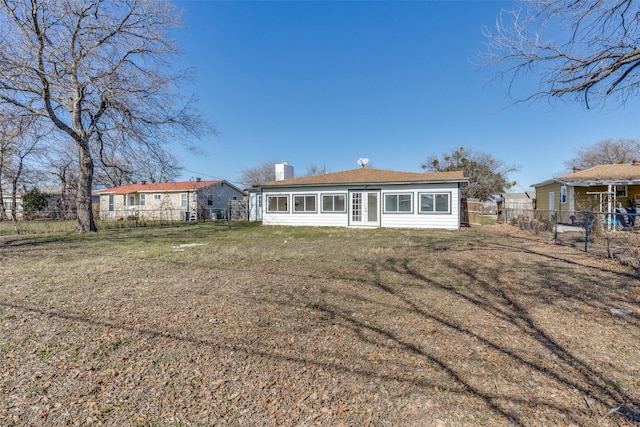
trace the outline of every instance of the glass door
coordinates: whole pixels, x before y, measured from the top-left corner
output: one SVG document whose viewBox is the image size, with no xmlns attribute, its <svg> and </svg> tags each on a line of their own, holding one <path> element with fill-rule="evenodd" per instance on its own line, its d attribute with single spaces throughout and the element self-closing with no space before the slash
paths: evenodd
<svg viewBox="0 0 640 427">
<path fill-rule="evenodd" d="M 380 222 L 379 217 L 380 205 L 379 200 L 380 200 L 378 191 L 352 191 L 350 194 L 350 226 L 373 227 L 380 227 Z"/>
</svg>

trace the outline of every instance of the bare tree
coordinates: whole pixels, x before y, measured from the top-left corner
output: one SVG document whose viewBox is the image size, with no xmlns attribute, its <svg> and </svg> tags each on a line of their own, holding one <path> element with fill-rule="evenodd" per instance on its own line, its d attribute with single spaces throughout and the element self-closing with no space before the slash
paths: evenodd
<svg viewBox="0 0 640 427">
<path fill-rule="evenodd" d="M 121 147 L 103 146 L 96 167 L 94 181 L 97 186 L 111 187 L 136 182 L 167 182 L 177 178 L 181 170 L 181 166 L 178 160 L 169 152 L 162 147 L 147 147 L 143 150 L 138 147 L 131 147 L 136 149 L 122 150 Z"/>
<path fill-rule="evenodd" d="M 260 165 L 248 168 L 242 168 L 239 182 L 247 188 L 259 183 L 273 181 L 276 179 L 275 172 L 275 164 L 278 162 L 270 160 L 262 162 Z"/>
<path fill-rule="evenodd" d="M 539 77 L 539 90 L 526 99 L 545 97 L 569 98 L 581 102 L 588 108 L 603 102 L 610 96 L 616 96 L 619 103 L 623 105 L 628 97 L 637 95 L 640 82 L 640 7 L 637 1 L 629 0 L 608 1 L 594 0 L 522 0 L 520 9 L 501 12 L 494 29 L 484 29 L 488 42 L 485 60 L 487 64 L 497 64 L 504 67 L 498 75 L 511 78 L 510 93 L 515 82 L 521 75 L 532 74 Z"/>
<path fill-rule="evenodd" d="M 47 170 L 48 174 L 55 178 L 55 184 L 60 186 L 60 197 L 57 201 L 57 208 L 65 218 L 74 218 L 77 213 L 77 203 L 76 199 L 78 183 L 79 170 L 77 158 L 75 154 L 75 143 L 68 138 L 64 138 L 53 145 L 49 143 L 49 148 L 46 152 L 46 166 L 42 167 Z"/>
<path fill-rule="evenodd" d="M 586 146 L 576 150 L 576 157 L 565 162 L 566 169 L 572 169 L 573 167 L 588 168 L 599 165 L 606 164 L 617 164 L 630 163 L 635 159 L 640 158 L 640 141 L 633 139 L 607 139 L 598 142 L 592 145 Z"/>
<path fill-rule="evenodd" d="M 325 165 L 319 166 L 318 166 L 314 163 L 310 164 L 312 165 L 307 166 L 306 171 L 306 176 L 312 176 L 325 174 L 327 173 L 327 169 Z"/>
<path fill-rule="evenodd" d="M 186 137 L 197 134 L 207 127 L 191 109 L 191 100 L 184 100 L 179 83 L 188 77 L 188 73 L 174 70 L 171 60 L 179 51 L 169 32 L 180 24 L 180 15 L 170 3 L 160 0 L 77 0 L 59 1 L 37 0 L 0 0 L 0 100 L 11 104 L 25 112 L 42 118 L 73 141 L 77 155 L 78 175 L 77 196 L 78 230 L 83 232 L 96 231 L 91 205 L 91 191 L 96 160 L 104 144 L 153 148 L 169 141 L 187 142 Z"/>
<path fill-rule="evenodd" d="M 496 195 L 504 192 L 514 186 L 517 182 L 508 180 L 508 175 L 517 170 L 517 166 L 510 166 L 490 154 L 480 151 L 475 151 L 464 146 L 439 156 L 434 154 L 430 155 L 422 165 L 423 169 L 430 171 L 463 171 L 465 177 L 469 178 L 469 185 L 462 189 L 464 197 L 476 198 L 482 201 L 492 200 Z"/>
<path fill-rule="evenodd" d="M 8 191 L 11 201 L 11 218 L 15 221 L 17 214 L 17 196 L 20 188 L 26 188 L 29 180 L 36 171 L 30 168 L 30 160 L 39 155 L 38 147 L 44 137 L 34 115 L 17 115 L 14 110 L 5 108 L 0 111 L 0 220 L 7 220 L 8 218 L 4 201 L 5 194 L 4 190 Z"/>
</svg>

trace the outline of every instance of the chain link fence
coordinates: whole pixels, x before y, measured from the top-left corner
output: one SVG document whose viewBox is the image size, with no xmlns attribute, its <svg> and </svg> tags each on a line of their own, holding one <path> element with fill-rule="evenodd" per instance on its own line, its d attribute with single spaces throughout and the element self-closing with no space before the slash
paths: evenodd
<svg viewBox="0 0 640 427">
<path fill-rule="evenodd" d="M 559 243 L 573 246 L 585 251 L 615 260 L 640 270 L 640 213 L 633 209 L 617 209 L 613 212 L 583 211 L 579 212 L 555 211 L 547 211 L 535 209 L 523 210 L 503 209 L 497 221 L 537 234 L 545 236 Z"/>
<path fill-rule="evenodd" d="M 143 227 L 174 225 L 178 223 L 212 221 L 243 221 L 248 220 L 248 210 L 246 201 L 229 201 L 227 208 L 205 209 L 199 209 L 195 212 L 171 209 L 145 210 L 128 209 L 107 211 L 100 211 L 99 206 L 95 204 L 93 214 L 99 229 L 109 229 Z M 42 211 L 32 212 L 18 212 L 15 221 L 10 214 L 5 218 L 0 218 L 0 235 L 17 234 L 33 234 L 59 232 L 73 232 L 77 225 L 77 215 L 75 210 L 57 210 L 47 209 Z"/>
</svg>

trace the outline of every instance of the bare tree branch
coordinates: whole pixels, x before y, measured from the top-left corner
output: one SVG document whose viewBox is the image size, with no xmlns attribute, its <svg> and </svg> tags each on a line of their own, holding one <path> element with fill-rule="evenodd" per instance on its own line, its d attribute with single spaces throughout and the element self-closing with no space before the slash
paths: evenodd
<svg viewBox="0 0 640 427">
<path fill-rule="evenodd" d="M 509 94 L 514 95 L 515 84 L 522 78 L 529 75 L 537 77 L 540 89 L 520 100 L 530 100 L 545 97 L 567 98 L 583 103 L 588 108 L 601 103 L 614 94 L 621 105 L 631 96 L 637 96 L 640 83 L 638 68 L 640 63 L 640 9 L 637 0 L 602 1 L 598 0 L 521 0 L 521 8 L 501 13 L 494 28 L 483 30 L 487 40 L 487 49 L 482 55 L 484 65 L 496 65 L 501 68 L 496 77 L 509 77 Z"/>
</svg>

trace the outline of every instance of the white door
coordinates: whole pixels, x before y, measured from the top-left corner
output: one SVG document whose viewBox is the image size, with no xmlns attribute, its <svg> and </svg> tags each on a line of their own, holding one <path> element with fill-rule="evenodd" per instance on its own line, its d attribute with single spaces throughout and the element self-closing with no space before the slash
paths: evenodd
<svg viewBox="0 0 640 427">
<path fill-rule="evenodd" d="M 380 199 L 378 190 L 374 192 L 368 191 L 352 191 L 350 194 L 350 226 L 373 227 L 380 227 L 380 222 L 379 214 L 380 208 Z"/>
<path fill-rule="evenodd" d="M 554 213 L 555 209 L 555 192 L 550 192 L 549 195 L 549 209 L 550 213 Z"/>
</svg>

